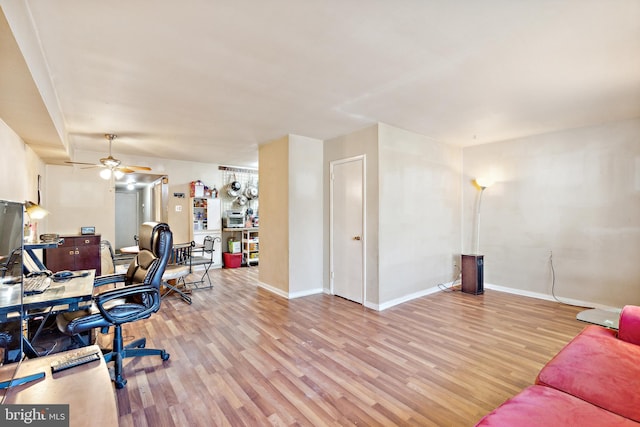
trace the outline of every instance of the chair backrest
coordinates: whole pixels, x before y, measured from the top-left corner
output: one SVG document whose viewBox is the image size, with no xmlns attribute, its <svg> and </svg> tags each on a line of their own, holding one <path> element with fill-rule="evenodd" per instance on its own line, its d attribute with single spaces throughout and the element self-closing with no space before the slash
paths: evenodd
<svg viewBox="0 0 640 427">
<path fill-rule="evenodd" d="M 167 223 L 150 222 L 146 222 L 140 226 L 139 241 L 139 252 L 131 263 L 126 274 L 126 285 L 138 283 L 151 284 L 159 289 L 162 282 L 162 277 L 172 251 L 172 233 Z"/>
<path fill-rule="evenodd" d="M 214 249 L 214 241 L 212 237 L 213 236 L 206 236 L 203 241 L 204 251 L 208 253 L 212 252 Z"/>
<path fill-rule="evenodd" d="M 115 255 L 112 246 L 108 240 L 102 240 L 100 243 L 101 269 L 101 275 L 111 274 L 115 272 Z"/>
<path fill-rule="evenodd" d="M 0 277 L 18 277 L 22 276 L 23 265 L 22 252 L 22 248 L 18 248 L 13 250 L 7 259 L 4 263 L 0 264 Z"/>
</svg>

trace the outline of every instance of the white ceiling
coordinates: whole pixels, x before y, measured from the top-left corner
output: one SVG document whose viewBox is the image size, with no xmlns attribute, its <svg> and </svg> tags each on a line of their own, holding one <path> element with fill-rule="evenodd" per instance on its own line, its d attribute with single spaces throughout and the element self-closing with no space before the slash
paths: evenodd
<svg viewBox="0 0 640 427">
<path fill-rule="evenodd" d="M 257 146 L 289 133 L 321 139 L 336 137 L 381 121 L 448 143 L 464 146 L 636 117 L 640 117 L 640 0 L 483 0 L 386 0 L 191 0 L 187 2 L 131 0 L 91 1 L 83 0 L 0 0 L 35 82 L 58 134 L 61 149 L 68 142 L 72 158 L 74 150 L 107 150 L 104 132 L 119 134 L 113 148 L 115 157 L 118 153 L 257 167 Z"/>
</svg>

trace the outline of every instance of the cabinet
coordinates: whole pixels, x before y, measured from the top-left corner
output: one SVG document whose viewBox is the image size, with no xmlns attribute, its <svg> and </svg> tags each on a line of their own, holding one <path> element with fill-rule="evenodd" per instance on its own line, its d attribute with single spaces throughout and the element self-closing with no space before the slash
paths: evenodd
<svg viewBox="0 0 640 427">
<path fill-rule="evenodd" d="M 219 198 L 201 197 L 192 197 L 190 200 L 190 211 L 189 215 L 190 225 L 190 240 L 201 246 L 206 236 L 211 236 L 214 240 L 214 256 L 212 268 L 220 268 L 222 265 L 222 256 L 221 237 L 222 225 L 220 208 L 221 204 Z"/>
<path fill-rule="evenodd" d="M 483 282 L 483 255 L 461 255 L 462 264 L 462 292 L 468 293 L 476 295 L 484 293 Z"/>
<path fill-rule="evenodd" d="M 87 235 L 85 236 L 61 236 L 63 242 L 56 248 L 44 250 L 44 263 L 47 268 L 54 272 L 65 270 L 79 270 L 96 269 L 96 276 L 101 275 L 100 242 L 100 235 Z"/>
<path fill-rule="evenodd" d="M 243 259 L 247 266 L 251 265 L 253 263 L 258 263 L 259 259 L 259 236 L 257 228 L 253 229 L 249 228 L 250 229 L 243 229 L 242 234 L 242 247 Z"/>
<path fill-rule="evenodd" d="M 220 211 L 220 199 L 216 198 L 201 198 L 195 197 L 190 199 L 190 211 L 189 215 L 190 225 L 190 240 L 201 244 L 206 235 L 211 235 L 213 231 L 220 233 L 222 227 Z"/>
</svg>

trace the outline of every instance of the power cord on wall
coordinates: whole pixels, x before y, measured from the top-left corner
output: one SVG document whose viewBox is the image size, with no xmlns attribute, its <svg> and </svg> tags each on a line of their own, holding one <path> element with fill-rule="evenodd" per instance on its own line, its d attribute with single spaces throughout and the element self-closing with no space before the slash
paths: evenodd
<svg viewBox="0 0 640 427">
<path fill-rule="evenodd" d="M 553 254 L 551 250 L 550 253 L 549 259 L 552 276 L 552 284 L 551 293 L 553 298 L 557 301 L 563 303 L 556 297 L 555 292 L 555 271 L 553 263 Z"/>
<path fill-rule="evenodd" d="M 558 298 L 555 294 L 555 284 L 556 280 L 555 269 L 553 263 L 553 254 L 551 250 L 550 252 L 550 256 L 549 258 L 552 276 L 552 285 L 551 292 L 552 296 L 556 301 L 565 305 L 576 307 L 584 307 L 584 306 L 576 304 L 569 303 Z"/>
<path fill-rule="evenodd" d="M 454 288 L 460 280 L 461 278 L 461 274 L 460 270 L 457 274 L 455 279 L 449 283 L 448 284 L 444 283 L 440 283 L 437 285 L 439 289 L 443 292 L 455 292 L 459 289 Z"/>
</svg>

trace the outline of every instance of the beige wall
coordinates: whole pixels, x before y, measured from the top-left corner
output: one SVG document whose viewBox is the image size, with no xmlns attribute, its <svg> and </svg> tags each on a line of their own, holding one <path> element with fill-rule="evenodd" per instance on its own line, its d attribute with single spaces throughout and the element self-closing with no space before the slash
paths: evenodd
<svg viewBox="0 0 640 427">
<path fill-rule="evenodd" d="M 289 209 L 289 296 L 294 297 L 323 292 L 323 285 L 322 241 L 323 235 L 323 186 L 322 173 L 323 141 L 296 135 L 289 135 L 289 185 L 288 189 Z"/>
<path fill-rule="evenodd" d="M 443 144 L 421 135 L 384 124 L 379 124 L 379 269 L 380 306 L 397 303 L 410 296 L 417 296 L 441 283 L 451 282 L 456 278 L 454 263 L 458 261 L 461 239 L 461 194 L 460 181 L 462 152 L 460 148 Z"/>
<path fill-rule="evenodd" d="M 46 173 L 44 164 L 28 145 L 7 125 L 0 119 L 0 159 L 0 199 L 21 202 L 29 200 L 37 203 L 37 178 L 39 174 L 44 178 Z M 47 219 L 39 221 L 39 231 L 45 229 Z M 42 207 L 47 207 L 44 191 L 42 191 Z"/>
<path fill-rule="evenodd" d="M 97 170 L 65 166 L 47 165 L 47 174 L 44 184 L 47 196 L 47 208 L 49 212 L 47 228 L 48 232 L 62 234 L 79 234 L 81 226 L 95 226 L 96 234 L 100 234 L 102 239 L 106 239 L 113 242 L 115 237 L 115 191 L 110 189 L 110 182 L 99 178 Z"/>
<path fill-rule="evenodd" d="M 311 152 L 304 152 L 306 137 L 286 137 L 260 147 L 261 255 L 260 280 L 287 294 L 305 292 L 317 286 L 315 273 L 308 290 L 298 278 L 305 274 L 307 258 L 298 258 L 304 244 L 322 229 L 322 286 L 329 287 L 328 170 L 331 161 L 363 154 L 367 156 L 367 305 L 379 308 L 402 300 L 452 278 L 453 264 L 459 254 L 474 251 L 475 210 L 479 192 L 472 184 L 473 177 L 491 176 L 498 182 L 483 193 L 479 251 L 485 256 L 485 285 L 549 299 L 552 292 L 551 253 L 555 272 L 555 294 L 562 299 L 597 306 L 617 306 L 640 303 L 640 211 L 640 119 L 620 122 L 464 148 L 459 160 L 460 150 L 436 143 L 428 138 L 382 124 L 323 142 L 321 171 L 304 170 Z M 42 203 L 52 214 L 40 223 L 39 232 L 77 232 L 82 225 L 93 225 L 107 238 L 113 238 L 113 194 L 94 170 L 44 164 L 9 127 L 0 121 L 0 148 L 3 152 L 0 171 L 0 198 L 19 201 L 37 199 L 37 175 L 42 175 Z M 125 163 L 150 165 L 155 173 L 169 175 L 171 207 L 168 220 L 177 231 L 187 221 L 175 212 L 175 206 L 184 202 L 183 213 L 188 211 L 188 199 L 172 200 L 174 192 L 187 192 L 189 182 L 196 179 L 222 188 L 217 165 L 149 158 L 122 157 Z M 323 200 L 291 206 L 306 197 L 299 193 L 305 184 L 317 188 L 316 173 L 322 175 Z M 314 214 L 317 206 L 323 213 L 323 226 L 300 232 L 300 218 Z M 105 153 L 89 153 L 81 161 L 94 160 Z M 290 228 L 291 213 L 297 215 Z M 311 147 L 318 148 L 319 142 L 313 140 Z"/>
<path fill-rule="evenodd" d="M 464 148 L 463 202 L 464 251 L 472 248 L 474 213 L 478 192 L 471 184 L 473 177 L 493 176 L 497 183 L 484 192 L 481 208 L 480 252 L 485 256 L 484 264 L 485 282 L 543 296 L 552 294 L 551 253 L 555 272 L 555 294 L 562 299 L 589 302 L 593 305 L 619 306 L 640 303 L 640 156 L 640 119 L 627 121 Z"/>
<path fill-rule="evenodd" d="M 331 162 L 360 155 L 366 155 L 366 169 L 365 173 L 366 187 L 366 207 L 367 216 L 365 241 L 367 245 L 365 251 L 366 275 L 365 306 L 377 307 L 379 302 L 378 251 L 378 216 L 379 204 L 378 169 L 378 125 L 374 125 L 344 136 L 325 141 L 324 148 L 323 174 L 324 188 L 324 236 L 323 240 L 324 262 L 324 281 L 327 292 L 330 286 L 329 253 L 330 229 L 329 225 L 330 217 L 330 204 L 329 197 L 330 179 L 329 174 Z"/>
<path fill-rule="evenodd" d="M 259 281 L 282 295 L 288 295 L 289 291 L 289 189 L 289 138 L 287 136 L 259 146 L 260 220 L 260 258 Z"/>
</svg>

